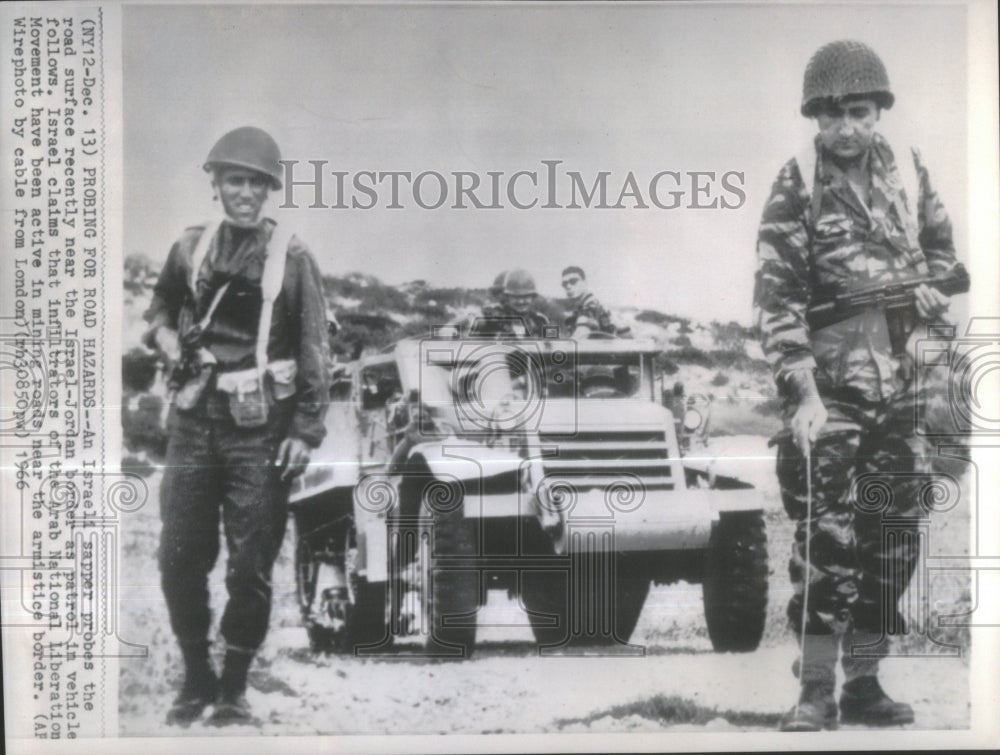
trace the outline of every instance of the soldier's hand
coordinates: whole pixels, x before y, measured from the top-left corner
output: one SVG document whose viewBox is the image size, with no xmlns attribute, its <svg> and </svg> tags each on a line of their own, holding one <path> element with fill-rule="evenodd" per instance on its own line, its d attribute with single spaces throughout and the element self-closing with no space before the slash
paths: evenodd
<svg viewBox="0 0 1000 755">
<path fill-rule="evenodd" d="M 924 320 L 936 320 L 948 310 L 950 302 L 949 298 L 935 288 L 923 284 L 914 289 L 915 304 L 917 312 L 920 318 Z"/>
<path fill-rule="evenodd" d="M 152 340 L 156 348 L 169 364 L 173 364 L 180 360 L 181 350 L 178 335 L 176 331 L 171 328 L 160 325 L 154 332 Z"/>
<path fill-rule="evenodd" d="M 282 467 L 281 481 L 293 479 L 304 472 L 310 461 L 310 448 L 303 440 L 289 437 L 283 440 L 278 450 L 277 457 L 274 462 L 275 466 Z"/>
<path fill-rule="evenodd" d="M 811 396 L 805 398 L 798 406 L 790 422 L 790 428 L 794 442 L 803 454 L 815 443 L 820 431 L 827 419 L 828 414 L 822 401 L 818 396 Z"/>
</svg>

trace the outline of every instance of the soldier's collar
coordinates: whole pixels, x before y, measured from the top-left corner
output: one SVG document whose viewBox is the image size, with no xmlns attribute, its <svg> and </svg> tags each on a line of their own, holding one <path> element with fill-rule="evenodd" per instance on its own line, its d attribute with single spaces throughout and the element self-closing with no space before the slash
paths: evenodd
<svg viewBox="0 0 1000 755">
<path fill-rule="evenodd" d="M 828 184 L 837 179 L 842 180 L 846 180 L 847 168 L 840 163 L 834 156 L 824 149 L 820 153 L 820 173 L 819 178 L 822 183 Z M 857 158 L 860 164 L 859 167 L 863 170 L 870 170 L 872 163 L 873 144 L 861 155 Z"/>
<path fill-rule="evenodd" d="M 242 222 L 231 217 L 227 214 L 224 214 L 221 219 L 221 222 L 234 228 L 253 230 L 264 230 L 269 231 L 277 224 L 274 220 L 266 216 L 260 216 L 257 220 L 252 223 L 248 223 Z"/>
</svg>

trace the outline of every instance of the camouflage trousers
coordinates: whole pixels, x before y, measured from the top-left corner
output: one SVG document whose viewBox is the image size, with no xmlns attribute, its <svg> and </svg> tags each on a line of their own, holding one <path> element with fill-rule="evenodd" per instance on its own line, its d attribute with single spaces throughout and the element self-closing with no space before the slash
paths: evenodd
<svg viewBox="0 0 1000 755">
<path fill-rule="evenodd" d="M 905 631 L 904 619 L 899 612 L 899 602 L 913 575 L 919 554 L 919 524 L 928 517 L 923 499 L 933 478 L 922 438 L 915 434 L 913 397 L 904 394 L 889 402 L 870 407 L 823 397 L 830 417 L 812 448 L 812 511 L 809 532 L 806 523 L 807 489 L 806 460 L 788 436 L 782 436 L 778 444 L 777 471 L 784 507 L 797 526 L 789 570 L 794 592 L 788 607 L 789 623 L 798 636 L 802 626 L 807 537 L 809 541 L 809 588 L 806 633 L 810 635 L 854 635 L 874 644 L 865 655 L 876 660 L 887 653 L 887 636 Z"/>
</svg>

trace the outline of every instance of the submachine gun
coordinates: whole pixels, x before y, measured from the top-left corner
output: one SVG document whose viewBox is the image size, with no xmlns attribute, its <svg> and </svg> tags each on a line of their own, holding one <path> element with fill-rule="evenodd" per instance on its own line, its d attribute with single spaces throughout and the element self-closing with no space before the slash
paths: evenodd
<svg viewBox="0 0 1000 755">
<path fill-rule="evenodd" d="M 917 323 L 914 291 L 921 285 L 927 285 L 948 296 L 967 293 L 970 287 L 969 275 L 963 264 L 956 263 L 949 274 L 942 276 L 931 276 L 896 282 L 866 286 L 847 292 L 837 293 L 830 297 L 821 299 L 807 309 L 806 319 L 810 329 L 815 330 L 835 324 L 868 310 L 877 309 L 885 313 L 893 356 L 899 358 L 906 357 L 906 344 Z"/>
</svg>

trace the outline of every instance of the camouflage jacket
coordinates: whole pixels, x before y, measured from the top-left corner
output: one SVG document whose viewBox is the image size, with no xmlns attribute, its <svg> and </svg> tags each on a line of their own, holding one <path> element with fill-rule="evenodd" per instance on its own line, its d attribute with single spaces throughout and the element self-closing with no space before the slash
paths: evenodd
<svg viewBox="0 0 1000 755">
<path fill-rule="evenodd" d="M 780 389 L 786 375 L 795 370 L 814 370 L 820 391 L 873 402 L 884 401 L 901 387 L 891 352 L 884 313 L 874 310 L 811 333 L 805 318 L 808 306 L 833 292 L 931 274 L 947 274 L 956 263 L 951 223 L 916 150 L 912 151 L 920 187 L 916 211 L 902 187 L 893 153 L 887 141 L 877 133 L 869 150 L 870 200 L 866 208 L 834 161 L 823 155 L 817 138 L 813 147 L 818 150 L 813 192 L 821 192 L 810 197 L 794 157 L 780 170 L 764 210 L 758 234 L 754 309 L 759 338 Z"/>
<path fill-rule="evenodd" d="M 572 337 L 578 325 L 585 325 L 590 328 L 592 332 L 615 334 L 616 330 L 611 318 L 610 312 L 602 306 L 593 293 L 589 292 L 572 303 L 573 311 L 564 319 L 564 331 L 568 337 Z"/>
</svg>

